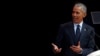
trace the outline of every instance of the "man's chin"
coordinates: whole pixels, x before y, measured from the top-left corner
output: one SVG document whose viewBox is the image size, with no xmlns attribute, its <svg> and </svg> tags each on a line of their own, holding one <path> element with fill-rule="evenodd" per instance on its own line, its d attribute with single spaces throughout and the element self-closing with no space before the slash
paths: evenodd
<svg viewBox="0 0 100 56">
<path fill-rule="evenodd" d="M 77 21 L 72 21 L 75 23 L 80 23 Z"/>
</svg>

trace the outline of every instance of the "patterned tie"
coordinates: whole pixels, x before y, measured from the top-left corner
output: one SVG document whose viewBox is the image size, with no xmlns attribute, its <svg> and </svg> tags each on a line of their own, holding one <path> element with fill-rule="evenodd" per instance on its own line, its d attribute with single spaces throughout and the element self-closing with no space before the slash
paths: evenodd
<svg viewBox="0 0 100 56">
<path fill-rule="evenodd" d="M 80 25 L 77 25 L 76 34 L 75 41 L 75 45 L 77 45 L 79 40 L 80 34 Z"/>
</svg>

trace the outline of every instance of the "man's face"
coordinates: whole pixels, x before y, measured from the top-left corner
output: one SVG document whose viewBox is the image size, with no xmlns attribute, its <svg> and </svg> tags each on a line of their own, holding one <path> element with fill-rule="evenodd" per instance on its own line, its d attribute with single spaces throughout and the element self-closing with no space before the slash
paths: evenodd
<svg viewBox="0 0 100 56">
<path fill-rule="evenodd" d="M 84 13 L 83 10 L 82 11 L 81 7 L 74 6 L 72 13 L 73 22 L 76 23 L 80 23 L 86 15 L 85 11 Z"/>
</svg>

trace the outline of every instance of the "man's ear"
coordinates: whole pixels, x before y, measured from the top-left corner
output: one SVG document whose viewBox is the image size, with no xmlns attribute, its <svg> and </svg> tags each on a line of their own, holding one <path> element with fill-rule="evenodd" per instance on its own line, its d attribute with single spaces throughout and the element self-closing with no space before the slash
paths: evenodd
<svg viewBox="0 0 100 56">
<path fill-rule="evenodd" d="M 87 13 L 84 13 L 83 17 L 85 18 L 87 15 Z"/>
</svg>

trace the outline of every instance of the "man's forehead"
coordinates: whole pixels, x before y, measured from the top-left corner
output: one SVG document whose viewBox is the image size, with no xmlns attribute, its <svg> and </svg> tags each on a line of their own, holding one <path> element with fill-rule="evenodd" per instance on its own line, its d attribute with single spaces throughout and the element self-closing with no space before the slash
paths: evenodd
<svg viewBox="0 0 100 56">
<path fill-rule="evenodd" d="M 73 9 L 77 9 L 81 10 L 83 9 L 79 6 L 74 6 Z"/>
<path fill-rule="evenodd" d="M 73 11 L 76 11 L 83 12 L 82 8 L 78 6 L 74 6 Z"/>
</svg>

